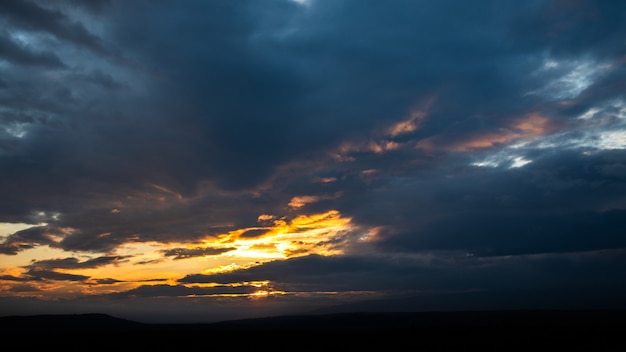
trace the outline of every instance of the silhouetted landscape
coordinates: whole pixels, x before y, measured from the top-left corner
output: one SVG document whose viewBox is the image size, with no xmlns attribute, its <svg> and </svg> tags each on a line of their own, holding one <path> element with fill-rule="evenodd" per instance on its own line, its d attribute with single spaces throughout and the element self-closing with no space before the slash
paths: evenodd
<svg viewBox="0 0 626 352">
<path fill-rule="evenodd" d="M 243 338 L 265 337 L 264 343 L 275 344 L 274 337 L 305 338 L 308 345 L 331 345 L 348 341 L 357 343 L 372 342 L 389 344 L 398 343 L 409 343 L 420 350 L 436 350 L 472 347 L 501 348 L 512 350 L 546 347 L 557 349 L 605 351 L 622 350 L 626 347 L 626 311 L 470 311 L 464 312 L 420 312 L 410 313 L 388 312 L 371 313 L 363 312 L 313 315 L 290 315 L 195 324 L 164 324 L 142 323 L 101 314 L 9 316 L 0 317 L 3 333 L 12 335 L 48 333 L 58 333 L 54 336 L 74 336 L 100 338 L 104 343 L 111 343 L 110 337 L 117 333 L 125 333 L 126 342 L 138 342 L 157 345 L 170 344 L 196 344 L 209 343 L 207 337 L 223 337 L 235 332 Z M 44 342 L 48 344 L 67 340 L 34 340 L 29 342 Z M 243 343 L 237 340 L 230 341 L 236 344 Z M 333 337 L 332 342 L 324 337 Z"/>
</svg>

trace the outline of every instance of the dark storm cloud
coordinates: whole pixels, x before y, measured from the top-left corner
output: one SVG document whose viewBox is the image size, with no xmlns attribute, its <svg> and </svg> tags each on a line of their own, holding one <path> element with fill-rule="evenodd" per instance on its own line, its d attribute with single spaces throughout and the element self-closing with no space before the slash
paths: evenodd
<svg viewBox="0 0 626 352">
<path fill-rule="evenodd" d="M 479 255 L 497 255 L 594 250 L 626 247 L 622 230 L 624 226 L 624 200 L 622 196 L 626 190 L 626 180 L 619 171 L 624 164 L 625 153 L 621 151 L 606 151 L 584 156 L 577 151 L 545 152 L 533 156 L 537 159 L 522 168 L 482 168 L 467 166 L 460 169 L 439 169 L 421 174 L 419 178 L 393 177 L 386 179 L 385 184 L 375 190 L 350 196 L 338 207 L 348 216 L 353 216 L 358 223 L 384 227 L 374 245 L 396 251 L 445 250 L 460 250 Z"/>
<path fill-rule="evenodd" d="M 107 9 L 111 6 L 112 2 L 111 0 L 56 0 L 54 1 L 49 1 L 39 2 L 44 4 L 48 4 L 56 2 L 60 3 L 64 3 L 70 6 L 75 6 L 86 9 L 93 12 L 97 13 Z"/>
<path fill-rule="evenodd" d="M 80 262 L 77 258 L 71 257 L 60 259 L 36 260 L 22 267 L 28 270 L 19 277 L 4 276 L 0 279 L 4 280 L 19 281 L 41 281 L 50 280 L 65 281 L 86 282 L 91 279 L 89 276 L 70 274 L 58 272 L 56 269 L 83 269 L 96 268 L 113 264 L 123 261 L 126 257 L 122 256 L 103 256 Z M 111 278 L 105 278 L 88 281 L 91 283 L 107 285 L 117 283 L 122 281 Z"/>
<path fill-rule="evenodd" d="M 561 252 L 622 248 L 624 172 L 623 149 L 584 156 L 561 143 L 549 150 L 537 147 L 517 149 L 533 162 L 519 169 L 480 169 L 469 164 L 500 150 L 518 139 L 563 133 L 566 140 L 584 134 L 586 126 L 577 117 L 594 107 L 614 116 L 599 132 L 620 126 L 622 105 L 605 105 L 624 98 L 624 12 L 621 2 L 484 1 L 479 3 L 394 1 L 314 1 L 307 6 L 280 1 L 229 1 L 158 3 L 138 1 L 97 2 L 94 28 L 65 6 L 79 2 L 4 2 L 2 29 L 49 35 L 47 46 L 36 52 L 6 37 L 3 54 L 17 67 L 5 71 L 0 89 L 0 162 L 1 182 L 0 221 L 48 225 L 14 233 L 3 240 L 2 253 L 11 255 L 40 244 L 69 250 L 108 252 L 129 241 L 192 242 L 230 230 L 257 227 L 259 214 L 293 215 L 298 212 L 287 204 L 296 196 L 313 196 L 300 210 L 323 212 L 334 207 L 363 227 L 381 228 L 372 248 L 390 252 L 445 250 L 491 255 Z M 417 109 L 424 114 L 416 127 L 394 135 L 389 128 L 409 118 Z M 116 47 L 144 69 L 108 59 Z M 202 250 L 172 249 L 165 256 L 186 257 L 208 254 Z M 67 67 L 62 71 L 47 61 L 54 56 Z M 585 70 L 609 63 L 610 68 L 587 74 Z M 253 268 L 242 276 L 258 279 Z M 36 63 L 38 70 L 23 69 L 27 63 Z M 351 268 L 350 262 L 339 262 L 340 267 Z M 190 283 L 205 277 L 187 277 Z M 541 71 L 548 63 L 556 68 Z M 323 266 L 325 261 L 308 259 Z"/>
<path fill-rule="evenodd" d="M 145 193 L 141 192 L 134 197 L 121 197 L 110 201 L 109 208 L 77 209 L 56 221 L 50 221 L 61 227 L 69 226 L 85 230 L 66 235 L 57 245 L 63 249 L 105 251 L 110 250 L 127 241 L 135 241 L 196 242 L 200 239 L 243 227 L 258 226 L 259 207 L 268 201 L 247 195 L 227 197 L 217 194 L 208 194 L 192 199 L 183 199 L 163 191 L 148 187 Z M 201 255 L 202 251 L 198 252 L 177 249 L 167 254 L 188 256 L 194 253 Z M 206 254 L 218 254 L 219 249 L 206 250 Z M 118 200 L 125 204 L 119 209 L 113 207 Z M 128 192 L 135 195 L 134 189 Z"/>
<path fill-rule="evenodd" d="M 0 38 L 0 58 L 13 63 L 17 64 L 48 67 L 49 68 L 61 68 L 65 67 L 62 61 L 55 54 L 48 52 L 36 52 L 24 47 L 10 39 L 11 38 L 5 32 Z"/>
<path fill-rule="evenodd" d="M 486 107 L 494 109 L 493 102 L 507 103 L 498 97 L 519 93 L 515 72 L 498 72 L 517 59 L 505 41 L 506 29 L 496 15 L 513 16 L 498 2 L 479 8 L 461 5 L 455 16 L 460 16 L 458 27 L 452 22 L 443 27 L 432 18 L 448 13 L 448 4 L 422 6 L 411 2 L 398 2 L 391 8 L 375 2 L 354 2 L 322 3 L 306 8 L 277 1 L 261 4 L 257 2 L 223 3 L 176 9 L 167 16 L 153 17 L 164 10 L 158 7 L 141 12 L 133 4 L 125 13 L 140 13 L 132 21 L 122 20 L 123 27 L 118 29 L 119 40 L 135 48 L 145 61 L 161 69 L 161 75 L 181 91 L 164 91 L 163 95 L 181 94 L 185 102 L 198 111 L 185 121 L 197 128 L 197 137 L 205 141 L 204 153 L 190 156 L 206 165 L 213 165 L 213 169 L 200 170 L 227 188 L 250 187 L 266 179 L 276 166 L 299 156 L 317 155 L 347 138 L 358 137 L 407 114 L 415 102 L 423 96 L 440 90 L 457 104 L 454 111 L 443 111 L 433 119 L 435 128 L 447 125 L 448 119 L 469 118 L 468 108 Z M 437 42 L 428 39 L 434 32 L 440 35 Z M 157 35 L 161 40 L 152 42 L 144 38 Z M 209 41 L 211 46 L 185 44 Z M 514 12 L 522 16 L 526 10 L 521 7 Z M 463 44 L 469 50 L 451 49 Z M 180 24 L 179 18 L 186 18 L 185 26 Z M 214 20 L 195 20 L 207 16 Z M 462 27 L 464 34 L 456 37 Z"/>
<path fill-rule="evenodd" d="M 174 248 L 162 251 L 163 255 L 167 257 L 173 257 L 174 260 L 184 259 L 196 257 L 209 256 L 213 256 L 228 252 L 237 249 L 235 248 L 199 248 Z"/>
<path fill-rule="evenodd" d="M 626 276 L 621 270 L 613 270 L 626 260 L 623 250 L 580 253 L 481 258 L 453 252 L 425 252 L 419 256 L 349 256 L 335 257 L 309 256 L 268 263 L 251 268 L 228 273 L 206 275 L 200 274 L 190 275 L 178 281 L 186 284 L 201 283 L 231 283 L 260 280 L 270 280 L 272 289 L 294 292 L 371 291 L 380 290 L 392 292 L 436 292 L 440 293 L 473 290 L 505 290 L 518 289 L 529 290 L 561 288 L 588 285 L 606 287 L 617 281 L 621 281 Z"/>
<path fill-rule="evenodd" d="M 123 281 L 111 278 L 108 278 L 104 279 L 97 279 L 91 280 L 94 282 L 99 285 L 110 285 L 118 283 L 123 282 Z"/>
<path fill-rule="evenodd" d="M 22 277 L 18 277 L 11 275 L 2 275 L 1 277 L 0 275 L 0 280 L 15 281 L 21 281 L 26 282 L 30 280 L 29 278 L 21 276 Z"/>
<path fill-rule="evenodd" d="M 623 16 L 626 6 L 623 1 L 613 0 L 600 2 L 592 1 L 561 1 L 557 0 L 546 3 L 535 16 L 518 20 L 513 32 L 515 40 L 529 48 L 542 47 L 547 47 L 555 54 L 568 56 L 592 53 L 599 56 L 615 57 L 624 54 L 623 35 L 626 30 L 626 26 L 623 20 Z"/>
<path fill-rule="evenodd" d="M 52 229 L 44 226 L 33 227 L 19 231 L 7 237 L 0 247 L 0 253 L 11 255 L 15 255 L 20 251 L 26 249 L 33 248 L 37 245 L 45 245 L 54 246 L 55 242 L 53 238 L 54 235 L 60 235 L 56 231 L 56 229 Z"/>
<path fill-rule="evenodd" d="M 111 91 L 121 89 L 125 89 L 129 88 L 127 84 L 118 81 L 112 76 L 100 70 L 95 69 L 91 72 L 85 73 L 77 73 L 75 77 L 79 80 L 82 80 L 88 83 L 95 85 L 100 86 Z"/>
<path fill-rule="evenodd" d="M 257 238 L 258 237 L 262 237 L 268 231 L 265 229 L 250 229 L 252 230 L 247 230 L 239 235 L 240 238 L 249 239 Z"/>
<path fill-rule="evenodd" d="M 12 286 L 9 290 L 9 291 L 18 293 L 31 292 L 35 292 L 42 291 L 37 287 L 33 286 L 33 285 L 24 284 L 22 285 L 18 285 Z"/>
<path fill-rule="evenodd" d="M 257 46 L 252 39 L 259 24 L 266 17 L 277 18 L 290 16 L 294 6 L 285 6 L 289 2 L 271 2 L 262 5 L 247 1 L 239 4 L 230 2 L 188 3 L 189 7 L 168 8 L 159 6 L 147 8 L 138 3 L 122 5 L 129 8 L 120 12 L 122 26 L 116 29 L 115 33 L 124 45 L 137 48 L 135 53 L 156 70 L 169 83 L 161 94 L 173 104 L 172 124 L 183 127 L 189 144 L 181 150 L 195 167 L 195 173 L 187 182 L 197 182 L 199 177 L 209 177 L 230 188 L 250 187 L 267 178 L 272 169 L 299 148 L 295 145 L 288 147 L 289 142 L 303 143 L 290 134 L 296 132 L 293 105 L 305 94 L 307 82 L 288 60 L 272 56 L 266 57 L 273 52 L 261 43 Z M 126 13 L 140 14 L 132 19 L 124 17 Z M 145 38 L 160 38 L 156 42 Z M 203 44 L 197 47 L 196 40 Z"/>
<path fill-rule="evenodd" d="M 34 261 L 26 267 L 40 269 L 70 269 L 93 268 L 114 264 L 128 257 L 122 256 L 103 256 L 80 262 L 78 258 L 71 257 L 60 259 L 40 260 Z"/>
<path fill-rule="evenodd" d="M 240 295 L 252 293 L 259 288 L 252 286 L 245 286 L 245 285 L 233 287 L 229 286 L 220 286 L 204 288 L 198 287 L 187 287 L 180 285 L 176 286 L 170 285 L 146 285 L 128 291 L 111 294 L 109 296 L 113 298 L 138 297 L 181 297 L 197 295 L 221 295 L 226 294 L 233 295 L 242 294 Z"/>
<path fill-rule="evenodd" d="M 464 250 L 476 255 L 511 255 L 533 253 L 584 251 L 589 250 L 626 247 L 626 241 L 622 235 L 626 212 L 616 210 L 604 212 L 572 212 L 561 216 L 552 214 L 514 215 L 494 211 L 490 214 L 471 214 L 450 217 L 416 229 L 414 233 L 409 234 L 405 233 L 399 234 L 397 239 L 388 241 L 388 244 L 398 250 L 449 249 Z"/>
<path fill-rule="evenodd" d="M 295 284 L 299 282 L 310 285 L 320 280 L 324 282 L 326 286 L 316 289 L 323 290 L 328 289 L 333 290 L 334 285 L 343 285 L 345 277 L 353 277 L 350 283 L 354 284 L 361 275 L 370 275 L 378 271 L 386 272 L 390 269 L 374 259 L 342 257 L 326 258 L 321 256 L 313 255 L 309 256 L 291 259 L 284 261 L 275 261 L 248 269 L 225 273 L 207 275 L 203 274 L 188 275 L 178 281 L 185 283 L 221 283 L 226 284 L 230 283 L 268 280 L 278 283 Z M 401 270 L 410 270 L 405 267 L 396 266 L 392 263 L 385 263 Z M 355 289 L 362 289 L 361 287 L 347 285 Z"/>
<path fill-rule="evenodd" d="M 82 23 L 70 18 L 65 14 L 54 9 L 48 9 L 30 1 L 16 0 L 6 0 L 0 6 L 1 12 L 0 16 L 6 19 L 14 26 L 21 29 L 33 31 L 39 31 L 51 34 L 62 40 L 65 40 L 77 45 L 91 49 L 101 53 L 105 52 L 99 38 L 88 31 Z"/>
<path fill-rule="evenodd" d="M 30 281 L 55 280 L 59 281 L 63 281 L 82 282 L 88 280 L 89 276 L 80 275 L 64 273 L 59 272 L 52 270 L 29 269 L 24 275 L 29 278 Z"/>
</svg>

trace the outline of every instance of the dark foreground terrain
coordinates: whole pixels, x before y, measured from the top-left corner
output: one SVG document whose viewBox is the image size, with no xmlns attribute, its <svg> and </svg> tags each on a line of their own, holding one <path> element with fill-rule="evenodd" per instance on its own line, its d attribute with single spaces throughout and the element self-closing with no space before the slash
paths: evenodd
<svg viewBox="0 0 626 352">
<path fill-rule="evenodd" d="M 538 349 L 577 351 L 626 351 L 626 312 L 617 311 L 495 311 L 491 312 L 429 312 L 407 313 L 354 313 L 296 316 L 281 316 L 198 324 L 146 324 L 99 314 L 18 316 L 0 317 L 0 335 L 18 342 L 24 347 L 31 345 L 51 346 L 60 345 L 70 347 L 91 338 L 92 347 L 123 347 L 131 344 L 146 347 L 201 347 L 209 349 L 225 344 L 233 348 L 278 348 L 282 350 L 307 347 L 320 347 L 329 349 L 362 346 L 381 348 L 396 346 L 418 351 L 464 350 L 468 348 L 482 348 L 487 351 L 501 350 L 512 351 Z"/>
</svg>

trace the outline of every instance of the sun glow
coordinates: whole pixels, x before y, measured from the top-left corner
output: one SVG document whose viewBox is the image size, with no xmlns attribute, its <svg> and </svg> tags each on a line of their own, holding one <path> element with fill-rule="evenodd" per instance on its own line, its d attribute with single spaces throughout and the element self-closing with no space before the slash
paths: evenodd
<svg viewBox="0 0 626 352">
<path fill-rule="evenodd" d="M 178 280 L 186 275 L 199 273 L 210 274 L 230 272 L 255 266 L 270 261 L 311 254 L 328 255 L 342 254 L 343 250 L 336 240 L 354 230 L 350 218 L 342 217 L 338 211 L 331 210 L 323 213 L 296 216 L 291 218 L 265 214 L 258 215 L 259 227 L 237 229 L 218 235 L 212 235 L 196 242 L 165 243 L 159 242 L 133 242 L 120 245 L 114 252 L 103 254 L 68 252 L 43 245 L 29 250 L 24 250 L 13 256 L 3 256 L 0 282 L 1 296 L 34 296 L 51 299 L 115 293 L 147 285 L 179 285 Z M 258 287 L 251 296 L 258 298 L 267 297 L 281 292 L 268 289 L 269 281 L 239 283 L 239 285 Z M 194 286 L 211 287 L 217 284 L 200 284 Z M 5 231 L 14 232 L 15 228 L 6 226 Z M 250 293 L 238 293 L 238 295 L 250 295 Z"/>
<path fill-rule="evenodd" d="M 284 295 L 287 293 L 282 291 L 266 290 L 259 290 L 247 295 L 251 299 L 262 299 L 267 298 L 273 295 Z"/>
<path fill-rule="evenodd" d="M 264 228 L 262 234 L 251 238 L 246 238 L 242 236 L 248 229 L 242 229 L 225 234 L 219 237 L 219 241 L 235 248 L 234 250 L 223 255 L 226 257 L 276 259 L 308 254 L 330 255 L 343 253 L 341 249 L 330 247 L 324 244 L 333 238 L 351 230 L 350 219 L 341 217 L 338 211 L 332 210 L 325 213 L 309 215 L 300 215 L 289 221 L 282 218 L 273 221 L 273 226 Z M 212 240 L 207 240 L 206 245 L 212 244 Z"/>
</svg>

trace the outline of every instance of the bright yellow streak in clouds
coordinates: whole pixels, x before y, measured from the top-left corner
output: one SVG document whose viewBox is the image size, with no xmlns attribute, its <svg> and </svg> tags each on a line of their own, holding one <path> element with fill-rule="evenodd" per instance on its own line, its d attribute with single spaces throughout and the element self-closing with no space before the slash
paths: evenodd
<svg viewBox="0 0 626 352">
<path fill-rule="evenodd" d="M 254 262 L 256 263 L 251 263 L 247 265 L 239 265 L 235 263 L 213 267 L 208 269 L 203 270 L 203 274 L 209 274 L 224 273 L 231 272 L 242 269 L 250 267 L 256 265 L 257 265 L 261 262 Z"/>
<path fill-rule="evenodd" d="M 277 295 L 286 295 L 287 293 L 283 291 L 267 290 L 258 290 L 246 296 L 249 298 L 254 300 L 259 299 L 264 299 L 270 297 L 268 296 Z"/>
<path fill-rule="evenodd" d="M 215 238 L 207 239 L 201 244 L 170 243 L 166 245 L 158 243 L 127 244 L 117 250 L 117 255 L 129 257 L 115 263 L 96 268 L 69 270 L 63 270 L 62 272 L 88 276 L 94 279 L 103 279 L 112 278 L 130 283 L 136 286 L 142 284 L 151 284 L 146 280 L 155 279 L 163 279 L 153 284 L 169 283 L 174 285 L 176 280 L 190 273 L 213 273 L 226 272 L 258 265 L 264 261 L 311 254 L 334 255 L 344 253 L 340 248 L 332 248 L 328 243 L 333 239 L 351 229 L 350 219 L 342 217 L 338 211 L 332 210 L 325 213 L 309 215 L 300 215 L 289 221 L 269 216 L 258 217 L 260 221 L 267 221 L 271 218 L 275 218 L 273 226 L 264 228 L 261 235 L 249 238 L 241 236 L 251 229 L 241 229 L 224 234 Z M 174 248 L 221 247 L 227 246 L 236 249 L 219 255 L 193 257 L 177 260 L 162 255 L 163 250 Z"/>
<path fill-rule="evenodd" d="M 116 263 L 96 268 L 71 271 L 75 274 L 87 275 L 96 278 L 114 278 L 118 280 L 134 282 L 139 282 L 156 279 L 161 279 L 173 283 L 186 273 L 200 272 L 205 269 L 210 260 L 204 257 L 196 257 L 180 260 L 174 260 L 173 258 L 163 257 L 162 251 L 174 247 L 182 247 L 189 244 L 164 244 L 156 242 L 149 243 L 140 243 L 126 244 L 117 250 L 116 255 L 125 256 L 129 256 L 129 258 Z M 155 283 L 163 283 L 163 281 L 159 281 Z"/>
<path fill-rule="evenodd" d="M 206 237 L 202 242 L 188 243 L 162 243 L 156 242 L 124 244 L 111 253 L 92 253 L 68 252 L 47 246 L 40 246 L 22 251 L 13 256 L 1 255 L 0 275 L 15 277 L 19 280 L 0 280 L 1 296 L 35 296 L 48 299 L 77 297 L 83 295 L 105 294 L 130 290 L 139 286 L 163 284 L 178 285 L 178 280 L 190 274 L 226 272 L 248 268 L 269 261 L 310 254 L 329 255 L 342 254 L 342 249 L 330 244 L 339 237 L 345 235 L 353 229 L 350 218 L 344 218 L 336 209 L 324 213 L 298 216 L 291 219 L 265 214 L 259 215 L 258 220 L 264 226 L 236 230 L 217 236 Z M 60 275 L 41 280 L 29 276 L 25 267 L 36 261 L 75 258 L 79 261 L 75 268 L 49 268 Z M 179 259 L 174 255 L 167 255 L 174 249 L 198 250 L 207 249 L 207 253 L 217 253 L 213 255 L 191 256 Z M 81 268 L 81 263 L 104 256 L 119 256 L 116 261 L 97 267 Z M 260 289 L 254 296 L 259 298 L 281 293 L 268 288 L 267 282 L 239 283 L 256 286 Z M 81 277 L 69 277 L 62 274 L 79 275 Z M 14 234 L 14 228 L 4 230 Z"/>
<path fill-rule="evenodd" d="M 351 219 L 342 217 L 338 211 L 331 210 L 325 213 L 309 215 L 300 215 L 289 221 L 282 218 L 274 220 L 273 226 L 265 228 L 265 232 L 257 237 L 247 238 L 240 236 L 249 229 L 234 231 L 219 237 L 220 241 L 238 249 L 223 254 L 223 256 L 231 258 L 270 259 L 282 259 L 295 256 L 311 254 L 328 255 L 342 254 L 342 250 L 324 244 L 351 229 Z M 208 239 L 207 244 L 211 243 Z"/>
</svg>

